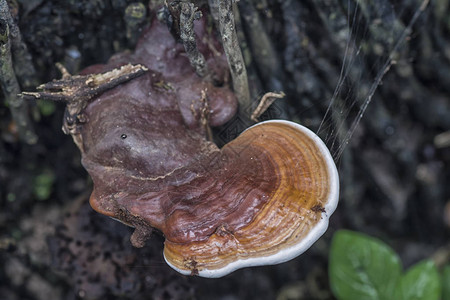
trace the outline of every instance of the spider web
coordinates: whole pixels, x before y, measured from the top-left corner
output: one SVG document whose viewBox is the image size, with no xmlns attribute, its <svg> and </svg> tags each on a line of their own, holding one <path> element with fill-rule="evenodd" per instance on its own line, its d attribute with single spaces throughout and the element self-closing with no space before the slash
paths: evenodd
<svg viewBox="0 0 450 300">
<path fill-rule="evenodd" d="M 359 83 L 363 82 L 365 68 L 361 67 L 364 62 L 364 55 L 361 50 L 369 33 L 368 25 L 361 21 L 363 12 L 359 1 L 356 1 L 353 8 L 349 0 L 347 2 L 347 40 L 340 70 L 339 78 L 322 120 L 316 133 L 321 135 L 325 134 L 325 140 L 332 152 L 335 161 L 339 160 L 361 121 L 369 106 L 377 89 L 382 83 L 384 77 L 395 62 L 396 55 L 402 47 L 407 41 L 412 32 L 412 28 L 428 5 L 430 0 L 423 0 L 414 11 L 411 17 L 401 31 L 396 32 L 395 27 L 393 27 L 390 35 L 385 37 L 388 44 L 388 48 L 384 55 L 378 55 L 372 64 L 368 66 L 373 76 L 373 78 L 368 86 L 360 86 L 348 82 L 350 81 Z M 403 9 L 397 13 L 398 20 L 407 12 Z M 349 126 L 347 125 L 350 117 L 351 121 Z M 348 79 L 352 76 L 352 80 Z"/>
</svg>

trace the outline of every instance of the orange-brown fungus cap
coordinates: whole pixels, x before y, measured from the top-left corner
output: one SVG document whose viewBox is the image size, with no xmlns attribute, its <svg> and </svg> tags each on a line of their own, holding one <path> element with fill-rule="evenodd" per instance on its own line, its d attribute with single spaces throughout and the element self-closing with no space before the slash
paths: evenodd
<svg viewBox="0 0 450 300">
<path fill-rule="evenodd" d="M 247 130 L 236 139 L 225 146 L 221 151 L 228 162 L 223 168 L 225 173 L 229 169 L 227 178 L 221 181 L 233 181 L 233 186 L 222 186 L 226 191 L 218 201 L 228 203 L 220 209 L 229 209 L 232 218 L 217 220 L 215 229 L 202 239 L 190 242 L 177 242 L 166 236 L 164 255 L 167 262 L 175 269 L 182 273 L 189 274 L 194 273 L 206 277 L 220 277 L 242 267 L 280 263 L 298 256 L 311 246 L 326 230 L 329 217 L 337 206 L 339 183 L 336 168 L 327 148 L 319 138 L 307 128 L 291 122 L 277 120 L 261 123 Z M 213 209 L 198 216 L 197 222 L 202 223 L 220 213 Z M 254 185 L 252 190 L 243 192 L 247 183 L 253 181 L 255 177 L 262 182 L 258 187 Z M 239 219 L 239 223 L 233 222 L 234 218 Z M 203 200 L 208 203 L 209 198 Z"/>
<path fill-rule="evenodd" d="M 94 189 L 90 201 L 93 208 L 99 212 L 117 219 L 136 228 L 131 240 L 134 246 L 143 246 L 154 228 L 166 237 L 164 255 L 168 263 L 181 273 L 212 277 L 222 276 L 242 267 L 278 263 L 291 259 L 306 250 L 326 229 L 329 217 L 335 209 L 338 197 L 338 177 L 334 163 L 326 147 L 319 138 L 306 128 L 291 122 L 283 121 L 265 122 L 252 127 L 221 149 L 206 139 L 205 130 L 200 119 L 202 98 L 207 100 L 209 112 L 207 122 L 212 126 L 224 124 L 235 114 L 237 106 L 236 99 L 228 84 L 227 63 L 223 54 L 211 51 L 210 43 L 220 50 L 220 46 L 200 22 L 196 25 L 197 36 L 206 38 L 197 41 L 212 73 L 205 79 L 196 75 L 185 54 L 182 45 L 177 44 L 165 26 L 155 21 L 142 38 L 135 52 L 116 55 L 105 65 L 91 66 L 85 73 L 107 71 L 126 63 L 143 64 L 148 70 L 145 74 L 110 90 L 95 98 L 84 109 L 77 137 L 82 155 L 82 163 L 93 179 Z M 214 84 L 215 80 L 222 80 L 221 84 Z"/>
</svg>

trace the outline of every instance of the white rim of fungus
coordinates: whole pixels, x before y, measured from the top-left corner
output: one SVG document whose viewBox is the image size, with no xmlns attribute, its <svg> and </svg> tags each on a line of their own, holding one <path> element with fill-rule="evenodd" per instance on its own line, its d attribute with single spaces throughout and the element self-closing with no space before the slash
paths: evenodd
<svg viewBox="0 0 450 300">
<path fill-rule="evenodd" d="M 328 173 L 330 180 L 330 190 L 328 200 L 324 207 L 326 211 L 321 213 L 321 220 L 315 225 L 301 242 L 290 247 L 281 250 L 273 255 L 243 259 L 239 259 L 219 269 L 206 269 L 198 270 L 198 276 L 209 278 L 218 278 L 229 274 L 238 269 L 249 267 L 279 264 L 293 259 L 300 255 L 310 248 L 325 232 L 328 228 L 329 218 L 333 213 L 337 207 L 339 196 L 339 175 L 334 161 L 325 143 L 313 132 L 309 129 L 301 125 L 294 122 L 283 120 L 269 120 L 257 124 L 245 130 L 267 123 L 281 123 L 298 129 L 312 139 L 316 144 L 323 157 L 324 157 L 328 167 Z M 184 275 L 191 275 L 191 270 L 180 269 L 170 263 L 164 255 L 164 259 L 170 267 Z"/>
</svg>

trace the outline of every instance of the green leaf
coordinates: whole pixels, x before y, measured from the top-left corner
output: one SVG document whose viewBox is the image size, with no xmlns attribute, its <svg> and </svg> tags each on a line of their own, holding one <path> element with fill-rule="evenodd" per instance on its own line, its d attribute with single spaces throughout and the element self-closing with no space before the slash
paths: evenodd
<svg viewBox="0 0 450 300">
<path fill-rule="evenodd" d="M 450 265 L 448 265 L 444 268 L 442 276 L 442 288 L 443 286 L 442 295 L 442 300 L 450 300 Z"/>
<path fill-rule="evenodd" d="M 393 293 L 401 273 L 401 263 L 396 253 L 388 246 L 379 240 L 356 232 L 346 231 L 337 231 L 334 237 L 331 245 L 329 272 L 331 288 L 335 296 L 341 300 L 351 300 L 355 299 L 362 300 L 389 300 L 393 299 Z"/>
<path fill-rule="evenodd" d="M 441 283 L 439 274 L 432 260 L 425 260 L 411 267 L 405 275 L 401 279 L 395 291 L 395 299 L 402 300 L 439 300 L 441 295 Z"/>
</svg>

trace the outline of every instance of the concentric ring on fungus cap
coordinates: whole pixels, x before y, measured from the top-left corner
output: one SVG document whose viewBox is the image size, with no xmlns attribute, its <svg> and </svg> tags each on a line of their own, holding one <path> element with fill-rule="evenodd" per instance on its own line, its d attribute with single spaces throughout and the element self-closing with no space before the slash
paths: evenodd
<svg viewBox="0 0 450 300">
<path fill-rule="evenodd" d="M 294 258 L 306 251 L 327 230 L 329 218 L 337 206 L 339 191 L 339 180 L 336 166 L 328 149 L 319 137 L 307 128 L 292 122 L 279 120 L 273 120 L 260 123 L 246 130 L 237 138 L 223 147 L 222 151 L 237 165 L 246 168 L 247 160 L 266 159 L 268 162 L 261 162 L 262 170 L 253 170 L 266 172 L 269 165 L 276 173 L 276 184 L 262 208 L 257 211 L 248 224 L 231 228 L 225 225 L 217 230 L 206 239 L 189 243 L 170 242 L 170 237 L 166 237 L 164 256 L 167 263 L 180 273 L 214 278 L 223 276 L 244 267 L 278 264 Z M 235 175 L 239 176 L 238 169 Z"/>
</svg>

